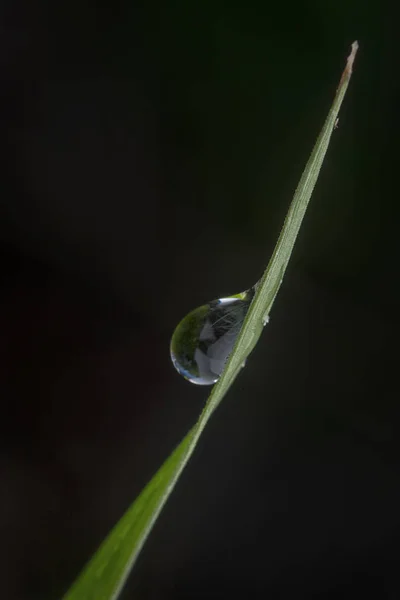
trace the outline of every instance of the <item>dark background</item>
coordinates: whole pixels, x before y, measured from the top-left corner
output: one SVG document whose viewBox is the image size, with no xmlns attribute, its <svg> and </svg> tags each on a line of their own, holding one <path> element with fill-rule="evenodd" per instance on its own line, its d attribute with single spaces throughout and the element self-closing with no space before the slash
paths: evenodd
<svg viewBox="0 0 400 600">
<path fill-rule="evenodd" d="M 250 360 L 204 434 L 196 452 L 149 539 L 125 590 L 124 598 L 165 599 L 254 597 L 283 598 L 352 598 L 367 591 L 378 598 L 399 598 L 400 474 L 397 307 L 399 303 L 398 246 L 399 47 L 395 17 L 385 2 L 311 1 L 291 4 L 201 2 L 134 3 L 114 0 L 107 10 L 85 0 L 52 3 L 3 2 L 0 11 L 0 225 L 1 301 L 0 314 L 1 380 L 0 463 L 1 598 L 8 600 L 58 600 L 99 543 L 194 422 L 209 392 L 179 378 L 169 361 L 169 340 L 174 327 L 187 311 L 204 302 L 248 288 L 260 277 L 272 250 L 294 190 L 332 100 L 353 39 L 361 43 L 354 74 L 334 137 L 269 325 Z"/>
</svg>

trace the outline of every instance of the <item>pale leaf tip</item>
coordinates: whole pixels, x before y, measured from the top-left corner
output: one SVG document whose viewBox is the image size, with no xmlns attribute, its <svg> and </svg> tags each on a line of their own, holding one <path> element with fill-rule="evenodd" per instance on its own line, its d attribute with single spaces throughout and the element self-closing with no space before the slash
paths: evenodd
<svg viewBox="0 0 400 600">
<path fill-rule="evenodd" d="M 347 64 L 350 63 L 350 67 L 354 66 L 353 65 L 354 60 L 356 56 L 358 48 L 358 41 L 356 40 L 352 43 L 351 48 L 351 50 L 349 58 L 347 60 Z"/>
<path fill-rule="evenodd" d="M 351 52 L 347 59 L 346 72 L 347 70 L 348 75 L 351 75 L 352 71 L 352 69 L 356 54 L 358 50 L 359 46 L 358 42 L 357 40 L 352 43 L 351 48 Z"/>
<path fill-rule="evenodd" d="M 353 65 L 359 45 L 357 40 L 352 43 L 350 55 L 348 56 L 346 66 L 344 70 L 339 84 L 338 89 L 346 82 L 348 83 L 352 73 Z"/>
</svg>

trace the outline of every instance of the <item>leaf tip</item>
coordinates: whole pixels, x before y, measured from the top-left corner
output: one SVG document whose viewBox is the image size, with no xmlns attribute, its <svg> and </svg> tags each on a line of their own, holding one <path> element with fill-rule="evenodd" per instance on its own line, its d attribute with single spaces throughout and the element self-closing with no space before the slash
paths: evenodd
<svg viewBox="0 0 400 600">
<path fill-rule="evenodd" d="M 346 70 L 347 70 L 349 75 L 351 75 L 354 61 L 359 47 L 358 41 L 356 40 L 352 43 L 351 48 L 351 52 L 347 60 Z"/>
<path fill-rule="evenodd" d="M 345 82 L 349 82 L 352 73 L 354 61 L 359 47 L 358 41 L 356 39 L 351 46 L 351 51 L 347 59 L 347 62 L 340 81 L 339 83 L 338 90 L 340 89 Z"/>
</svg>

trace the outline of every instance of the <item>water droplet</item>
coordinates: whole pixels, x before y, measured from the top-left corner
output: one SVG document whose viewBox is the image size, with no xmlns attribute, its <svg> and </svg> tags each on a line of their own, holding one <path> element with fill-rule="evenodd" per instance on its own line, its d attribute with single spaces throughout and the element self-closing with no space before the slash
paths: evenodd
<svg viewBox="0 0 400 600">
<path fill-rule="evenodd" d="M 190 382 L 201 385 L 210 385 L 216 383 L 232 350 L 255 292 L 254 288 L 245 292 L 228 297 L 215 300 L 192 311 L 178 324 L 171 339 L 170 350 L 172 362 L 179 373 Z"/>
</svg>

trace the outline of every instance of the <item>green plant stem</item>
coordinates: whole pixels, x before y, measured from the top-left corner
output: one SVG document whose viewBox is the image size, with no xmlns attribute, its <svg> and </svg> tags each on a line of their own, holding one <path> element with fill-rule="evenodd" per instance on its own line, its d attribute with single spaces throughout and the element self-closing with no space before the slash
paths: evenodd
<svg viewBox="0 0 400 600">
<path fill-rule="evenodd" d="M 255 294 L 233 350 L 217 383 L 213 388 L 204 408 L 196 424 L 170 456 L 110 533 L 76 581 L 64 597 L 64 600 L 116 600 L 145 542 L 161 511 L 192 454 L 203 431 L 210 417 L 235 380 L 248 356 L 258 341 L 280 286 L 313 190 L 317 180 L 338 116 L 350 79 L 358 45 L 354 42 L 339 84 L 333 104 L 298 185 L 288 212 L 279 238 L 269 264 L 257 285 Z"/>
</svg>

